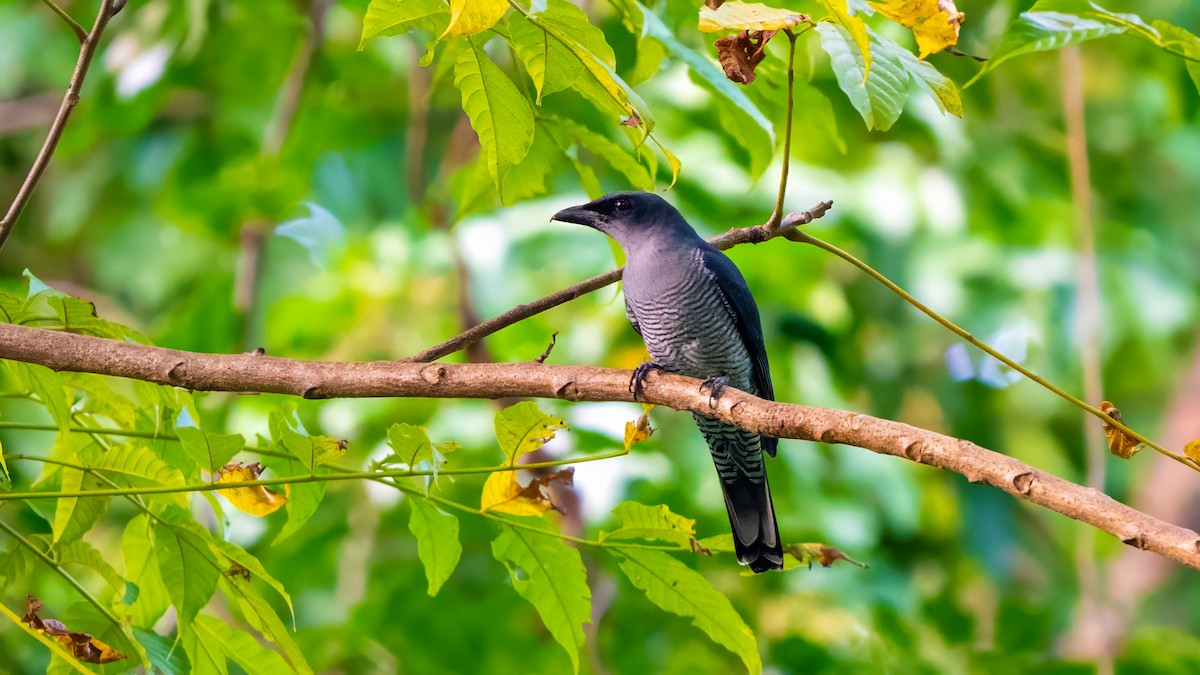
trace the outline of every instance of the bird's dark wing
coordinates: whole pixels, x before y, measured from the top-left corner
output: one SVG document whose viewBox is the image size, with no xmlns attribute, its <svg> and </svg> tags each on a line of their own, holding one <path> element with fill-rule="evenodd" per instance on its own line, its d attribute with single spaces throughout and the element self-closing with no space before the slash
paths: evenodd
<svg viewBox="0 0 1200 675">
<path fill-rule="evenodd" d="M 754 383 L 758 390 L 757 395 L 768 400 L 774 400 L 774 393 L 758 309 L 753 297 L 740 272 L 731 260 L 715 248 L 707 245 L 701 249 L 701 259 L 706 268 L 713 274 L 732 312 L 735 324 L 752 361 Z M 776 454 L 777 439 L 764 437 L 762 442 L 764 450 L 772 457 Z"/>
</svg>

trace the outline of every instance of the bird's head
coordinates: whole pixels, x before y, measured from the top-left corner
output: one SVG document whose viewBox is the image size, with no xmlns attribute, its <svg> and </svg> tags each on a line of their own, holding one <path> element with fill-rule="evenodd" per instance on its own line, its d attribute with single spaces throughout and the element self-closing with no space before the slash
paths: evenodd
<svg viewBox="0 0 1200 675">
<path fill-rule="evenodd" d="M 586 204 L 561 210 L 553 216 L 551 220 L 584 225 L 596 229 L 609 235 L 625 248 L 648 239 L 677 236 L 696 237 L 695 233 L 677 210 L 661 197 L 653 193 L 632 191 L 611 193 Z"/>
</svg>

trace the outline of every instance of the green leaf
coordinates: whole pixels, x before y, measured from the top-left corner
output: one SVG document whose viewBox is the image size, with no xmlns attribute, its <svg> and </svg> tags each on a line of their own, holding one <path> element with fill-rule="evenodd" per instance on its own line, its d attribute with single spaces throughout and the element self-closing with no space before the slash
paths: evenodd
<svg viewBox="0 0 1200 675">
<path fill-rule="evenodd" d="M 182 472 L 170 466 L 145 445 L 140 443 L 125 443 L 104 450 L 94 443 L 83 449 L 77 456 L 88 465 L 100 471 L 102 475 L 120 486 L 127 487 L 183 487 L 185 483 Z M 156 495 L 147 495 L 146 499 L 163 501 L 186 507 L 189 499 L 187 493 L 168 493 Z"/>
<path fill-rule="evenodd" d="M 1116 15 L 1107 16 L 1090 12 L 1093 4 L 1078 0 L 1050 1 L 1042 0 L 1009 24 L 989 59 L 980 70 L 965 86 L 970 85 L 1005 61 L 1024 54 L 1057 49 L 1095 39 L 1126 32 L 1128 23 L 1116 19 Z M 1088 17 L 1080 16 L 1076 13 L 1087 13 L 1093 15 Z"/>
<path fill-rule="evenodd" d="M 445 0 L 371 0 L 363 20 L 363 29 L 358 48 L 361 52 L 368 40 L 378 37 L 399 35 L 415 29 L 429 32 L 436 36 L 442 34 L 449 25 L 450 12 Z"/>
<path fill-rule="evenodd" d="M 514 465 L 519 457 L 538 449 L 545 443 L 555 437 L 557 431 L 566 428 L 566 420 L 541 412 L 535 403 L 526 401 L 498 411 L 494 417 L 495 434 L 499 445 L 507 458 L 506 465 Z"/>
<path fill-rule="evenodd" d="M 177 611 L 180 625 L 191 623 L 215 592 L 220 576 L 219 566 L 209 547 L 209 536 L 203 536 L 181 523 L 161 524 L 155 527 L 154 547 L 156 559 L 169 596 Z"/>
<path fill-rule="evenodd" d="M 700 574 L 673 557 L 660 551 L 632 549 L 614 549 L 620 568 L 635 586 L 644 592 L 649 600 L 664 610 L 689 618 L 715 642 L 738 655 L 751 673 L 761 672 L 762 666 L 754 634 L 738 614 L 726 597 L 720 593 Z"/>
<path fill-rule="evenodd" d="M 861 56 L 862 68 L 862 82 L 865 83 L 870 73 L 872 62 L 872 55 L 868 30 L 862 18 L 849 14 L 847 10 L 848 6 L 844 0 L 822 0 L 823 4 L 830 13 L 835 25 L 841 28 L 845 36 L 849 38 L 855 48 L 855 52 Z"/>
<path fill-rule="evenodd" d="M 425 568 L 428 585 L 428 595 L 435 596 L 440 588 L 455 570 L 461 556 L 462 548 L 459 539 L 459 523 L 456 517 L 443 511 L 427 500 L 415 497 L 410 499 L 411 507 L 409 526 L 418 543 L 418 553 Z"/>
<path fill-rule="evenodd" d="M 53 541 L 56 543 L 63 539 L 65 534 L 75 518 L 75 513 L 79 497 L 64 497 L 57 500 L 52 528 Z M 81 470 L 70 467 L 63 467 L 61 471 L 61 483 L 58 491 L 65 492 L 77 492 L 82 490 L 85 473 Z M 93 521 L 76 534 L 80 536 L 89 529 Z"/>
<path fill-rule="evenodd" d="M 614 511 L 621 523 L 621 527 L 614 531 L 605 533 L 601 539 L 631 539 L 635 538 L 666 541 L 684 547 L 689 547 L 695 534 L 695 520 L 676 515 L 665 505 L 650 506 L 630 501 L 618 505 Z"/>
<path fill-rule="evenodd" d="M 644 165 L 630 152 L 602 134 L 596 132 L 581 124 L 566 118 L 548 116 L 542 119 L 548 126 L 570 137 L 587 151 L 605 160 L 611 167 L 625 176 L 632 188 L 649 191 L 654 189 L 654 178 Z"/>
<path fill-rule="evenodd" d="M 735 552 L 733 537 L 731 533 L 726 533 L 703 538 L 698 541 L 699 545 L 713 552 Z"/>
<path fill-rule="evenodd" d="M 269 574 L 260 561 L 239 546 L 230 542 L 217 539 L 211 539 L 210 544 L 211 551 L 218 556 L 239 565 L 252 575 L 264 581 L 274 589 L 285 601 L 292 616 L 293 628 L 295 623 L 295 613 L 291 598 L 282 583 Z M 227 564 L 222 567 L 229 567 Z"/>
<path fill-rule="evenodd" d="M 135 584 L 138 590 L 136 598 L 126 598 L 118 614 L 129 617 L 134 627 L 151 628 L 169 608 L 171 600 L 159 569 L 151 534 L 152 526 L 147 515 L 138 515 L 127 523 L 121 541 L 121 548 L 125 572 L 130 583 Z"/>
<path fill-rule="evenodd" d="M 295 405 L 290 403 L 271 413 L 269 422 L 273 438 L 277 445 L 299 460 L 305 467 L 312 470 L 340 459 L 347 452 L 344 444 L 336 439 L 324 435 L 310 436 L 295 417 Z"/>
<path fill-rule="evenodd" d="M 739 118 L 729 125 L 735 136 L 750 154 L 753 161 L 750 170 L 751 176 L 757 179 L 769 165 L 773 153 L 775 140 L 773 125 L 763 114 L 739 86 L 730 81 L 719 67 L 707 58 L 679 42 L 659 17 L 640 3 L 632 3 L 642 14 L 644 33 L 658 41 L 676 58 L 684 62 L 701 82 L 736 110 Z"/>
<path fill-rule="evenodd" d="M 523 597 L 534 605 L 547 629 L 569 654 L 576 673 L 579 668 L 579 651 L 584 641 L 583 624 L 591 621 L 590 589 L 587 584 L 585 567 L 578 551 L 564 544 L 549 524 L 540 519 L 524 518 L 520 520 L 552 534 L 539 534 L 527 530 L 504 526 L 492 546 L 493 556 L 507 567 L 513 587 Z"/>
<path fill-rule="evenodd" d="M 911 52 L 892 41 L 871 32 L 875 52 L 899 62 L 908 72 L 911 80 L 920 89 L 932 97 L 943 114 L 947 113 L 961 118 L 963 114 L 962 102 L 957 88 L 951 80 L 943 75 L 929 62 L 920 60 Z"/>
<path fill-rule="evenodd" d="M 219 619 L 206 615 L 198 615 L 190 625 L 181 629 L 181 635 L 184 647 L 192 661 L 193 673 L 227 673 L 226 660 L 231 660 L 251 675 L 276 675 L 294 670 L 280 654 L 265 647 L 248 632 L 235 629 Z"/>
<path fill-rule="evenodd" d="M 32 569 L 37 559 L 31 551 L 21 544 L 14 540 L 9 540 L 5 548 L 0 551 L 0 588 L 11 588 L 19 580 L 25 577 Z"/>
<path fill-rule="evenodd" d="M 515 13 L 508 18 L 509 41 L 517 53 L 534 84 L 537 94 L 537 105 L 541 105 L 543 96 L 570 88 L 584 71 L 583 65 L 565 45 L 542 28 L 533 24 L 526 15 Z M 594 49 L 602 45 L 611 54 L 602 32 L 591 24 L 581 9 L 564 0 L 552 0 L 544 11 L 533 15 L 538 19 L 573 25 L 583 40 Z"/>
<path fill-rule="evenodd" d="M 313 671 L 289 630 L 283 623 L 273 608 L 250 585 L 248 581 L 238 575 L 228 573 L 221 580 L 227 596 L 235 600 L 247 622 L 265 638 L 278 647 L 291 665 L 291 669 L 303 675 L 312 675 Z"/>
<path fill-rule="evenodd" d="M 287 521 L 274 543 L 278 543 L 298 532 L 316 511 L 325 494 L 326 482 L 292 483 L 286 505 Z M 273 472 L 282 477 L 316 475 L 324 475 L 329 473 L 328 469 L 321 467 L 313 471 L 296 460 L 273 459 L 270 466 Z"/>
<path fill-rule="evenodd" d="M 56 545 L 56 559 L 60 565 L 77 565 L 93 571 L 101 576 L 118 596 L 124 596 L 127 592 L 127 582 L 105 558 L 100 552 L 89 543 L 83 540 L 77 540 Z"/>
<path fill-rule="evenodd" d="M 145 649 L 147 655 L 154 667 L 153 672 L 157 675 L 187 675 L 194 672 L 204 672 L 199 670 L 193 670 L 184 649 L 175 649 L 175 640 L 159 635 L 151 630 L 139 628 L 134 628 L 133 633 L 135 638 Z"/>
<path fill-rule="evenodd" d="M 230 462 L 232 458 L 245 449 L 245 438 L 239 434 L 217 434 L 205 432 L 195 427 L 176 427 L 175 432 L 185 453 L 198 465 L 210 473 L 214 473 Z"/>
<path fill-rule="evenodd" d="M 866 53 L 862 51 L 845 28 L 838 24 L 822 22 L 816 27 L 820 34 L 822 48 L 829 54 L 838 84 L 865 121 L 868 128 L 885 131 L 891 127 L 898 118 L 908 97 L 909 74 L 891 54 L 876 54 L 868 78 L 866 67 Z M 872 45 L 878 45 L 877 39 L 872 34 Z"/>
<path fill-rule="evenodd" d="M 455 84 L 461 92 L 462 106 L 479 138 L 491 177 L 499 192 L 503 193 L 504 179 L 509 170 L 526 156 L 533 142 L 534 118 L 528 103 L 508 77 L 488 58 L 483 49 L 486 39 L 468 36 L 455 64 Z"/>
<path fill-rule="evenodd" d="M 39 401 L 45 406 L 53 421 L 63 433 L 67 433 L 71 424 L 70 410 L 72 403 L 72 395 L 59 374 L 43 366 L 12 361 L 5 361 L 6 365 L 24 388 L 36 395 Z"/>
<path fill-rule="evenodd" d="M 1160 20 L 1155 20 L 1152 25 L 1161 35 L 1160 47 L 1173 54 L 1184 57 L 1187 71 L 1196 87 L 1200 91 L 1200 37 L 1184 29 Z"/>
</svg>

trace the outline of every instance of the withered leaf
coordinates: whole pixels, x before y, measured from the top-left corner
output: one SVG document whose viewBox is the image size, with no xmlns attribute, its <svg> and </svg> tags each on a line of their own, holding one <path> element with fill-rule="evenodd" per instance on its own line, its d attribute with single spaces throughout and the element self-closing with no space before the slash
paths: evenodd
<svg viewBox="0 0 1200 675">
<path fill-rule="evenodd" d="M 655 406 L 652 404 L 643 404 L 643 412 L 635 422 L 626 422 L 624 433 L 624 446 L 627 452 L 634 445 L 649 438 L 653 434 L 654 430 L 649 424 L 648 412 Z"/>
<path fill-rule="evenodd" d="M 620 124 L 627 127 L 636 128 L 642 126 L 642 121 L 635 111 L 631 109 L 628 117 L 623 120 Z"/>
<path fill-rule="evenodd" d="M 869 3 L 886 17 L 906 27 L 912 29 L 920 52 L 919 58 L 923 59 L 930 54 L 942 51 L 957 44 L 959 31 L 965 15 L 957 10 L 953 0 L 887 0 Z"/>
<path fill-rule="evenodd" d="M 72 656 L 81 662 L 95 664 L 105 664 L 128 658 L 128 656 L 117 651 L 108 645 L 86 633 L 71 631 L 59 620 L 41 618 L 39 613 L 43 605 L 42 601 L 31 595 L 27 597 L 28 608 L 22 622 L 52 638 L 69 651 Z"/>
<path fill-rule="evenodd" d="M 527 486 L 521 487 L 513 471 L 498 471 L 490 474 L 484 486 L 481 502 L 481 510 L 506 513 L 514 515 L 527 515 L 540 516 L 550 509 L 559 510 L 551 501 L 549 495 L 549 486 L 556 482 L 568 486 L 572 485 L 574 468 L 570 467 L 562 470 L 544 473 L 536 477 Z"/>
<path fill-rule="evenodd" d="M 712 9 L 718 9 L 723 3 L 724 5 L 725 0 L 706 0 L 704 5 Z"/>
<path fill-rule="evenodd" d="M 277 510 L 287 502 L 287 495 L 269 491 L 265 486 L 245 486 L 216 490 L 219 494 L 229 501 L 235 508 L 246 513 L 257 516 L 265 516 Z M 262 473 L 263 467 L 257 463 L 245 465 L 238 463 L 230 463 L 221 468 L 217 474 L 215 482 L 219 484 L 243 482 L 257 480 Z"/>
<path fill-rule="evenodd" d="M 765 59 L 765 45 L 777 31 L 772 30 L 754 31 L 743 30 L 742 32 L 719 39 L 714 43 L 718 53 L 718 59 L 728 79 L 739 84 L 748 85 L 756 78 L 755 67 Z"/>
<path fill-rule="evenodd" d="M 728 30 L 780 30 L 811 21 L 810 17 L 790 9 L 769 7 L 760 3 L 750 3 L 734 1 L 720 3 L 720 9 L 709 6 L 700 9 L 698 28 L 701 32 L 714 32 Z"/>
<path fill-rule="evenodd" d="M 867 564 L 859 562 L 851 558 L 838 549 L 821 543 L 805 543 L 786 546 L 784 550 L 796 560 L 798 565 L 807 565 L 810 569 L 814 561 L 827 569 L 840 559 L 861 568 L 868 568 Z"/>
<path fill-rule="evenodd" d="M 1105 421 L 1103 425 L 1103 430 L 1112 454 L 1125 459 L 1129 459 L 1141 449 L 1139 442 L 1120 429 Z M 1099 407 L 1100 411 L 1108 415 L 1118 422 L 1124 423 L 1119 410 L 1110 401 L 1103 401 Z"/>
</svg>

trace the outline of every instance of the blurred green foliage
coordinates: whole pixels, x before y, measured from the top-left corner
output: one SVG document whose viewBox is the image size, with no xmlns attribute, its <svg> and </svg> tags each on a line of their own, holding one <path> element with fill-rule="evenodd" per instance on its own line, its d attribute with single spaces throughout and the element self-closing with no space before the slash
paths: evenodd
<svg viewBox="0 0 1200 675">
<path fill-rule="evenodd" d="M 189 350 L 351 360 L 399 359 L 461 331 L 465 320 L 491 316 L 611 268 L 614 254 L 597 233 L 546 222 L 550 214 L 600 191 L 671 184 L 670 159 L 601 94 L 529 79 L 529 59 L 502 39 L 522 32 L 516 10 L 469 47 L 527 102 L 537 124 L 501 195 L 455 85 L 464 42 L 433 43 L 430 66 L 419 65 L 440 25 L 360 45 L 367 0 L 336 3 L 132 1 L 113 21 L 53 162 L 0 258 L 0 290 L 25 298 L 28 270 L 56 290 L 92 301 L 106 322 L 89 331 Z M 9 534 L 0 537 L 0 602 L 20 615 L 27 593 L 46 601 L 45 614 L 144 657 L 166 672 L 258 670 L 279 662 L 247 659 L 247 628 L 265 637 L 285 660 L 325 672 L 567 672 L 572 663 L 524 595 L 520 564 L 500 565 L 496 522 L 460 513 L 461 560 L 433 598 L 411 522 L 418 497 L 366 482 L 292 486 L 288 510 L 261 519 L 239 513 L 215 496 L 101 500 L 2 502 L 0 520 L 58 558 L 104 606 L 137 626 L 124 634 Z M 764 666 L 776 672 L 1097 672 L 1107 661 L 1066 647 L 1081 622 L 1081 525 L 942 472 L 853 449 L 785 441 L 769 471 L 785 540 L 826 542 L 871 565 L 743 577 L 729 555 L 674 555 L 719 591 L 754 632 Z M 1075 326 L 1074 239 L 1058 53 L 1013 57 L 961 92 L 963 119 L 941 115 L 934 98 L 915 93 L 887 131 L 869 131 L 813 31 L 799 38 L 788 210 L 832 199 L 835 210 L 809 228 L 859 256 L 972 333 L 1026 353 L 1023 363 L 1072 392 L 1082 388 Z M 1200 98 L 1187 61 L 1130 32 L 1084 44 L 1086 109 L 1101 287 L 1104 389 L 1133 427 L 1154 438 L 1169 424 L 1177 382 L 1195 358 L 1200 248 Z M 946 355 L 956 339 L 838 259 L 779 240 L 730 251 L 759 300 L 779 400 L 850 408 L 961 436 L 1075 481 L 1084 481 L 1084 415 L 1026 381 L 1012 381 L 971 353 L 969 380 L 952 378 Z M 126 447 L 165 484 L 202 481 L 210 467 L 164 436 L 191 423 L 209 434 L 244 434 L 250 445 L 291 452 L 287 440 L 321 434 L 348 441 L 344 465 L 386 460 L 392 424 L 422 425 L 434 443 L 459 442 L 448 469 L 499 464 L 490 402 L 441 400 L 301 401 L 292 417 L 280 396 L 197 395 L 91 376 L 62 376 L 11 363 L 3 372 L 0 425 L 109 426 L 153 431 L 149 440 L 13 428 L 0 429 L 5 454 L 72 459 Z M 611 46 L 612 72 L 635 90 L 655 137 L 682 165 L 668 198 L 705 234 L 764 221 L 774 205 L 784 123 L 787 41 L 777 35 L 753 85 L 723 94 L 708 36 L 694 30 L 698 0 L 650 3 L 580 2 L 596 32 L 575 25 L 578 39 Z M 627 457 L 579 465 L 564 530 L 594 539 L 619 524 L 611 509 L 627 498 L 694 518 L 700 537 L 726 531 L 709 457 L 689 418 L 663 410 L 652 413 L 657 432 Z M 713 642 L 692 620 L 661 611 L 621 570 L 632 560 L 580 547 L 593 612 L 578 659 L 583 672 L 734 672 L 749 662 Z M 14 195 L 36 153 L 79 49 L 74 36 L 41 2 L 0 0 L 0 196 Z M 1105 588 L 1123 589 L 1117 570 L 1140 573 L 1131 600 L 1105 607 L 1115 673 L 1193 672 L 1200 667 L 1200 595 L 1192 571 L 1111 565 L 1126 548 L 1101 534 L 1094 555 Z M 643 354 L 614 290 L 607 288 L 492 335 L 476 358 L 529 361 L 559 332 L 551 362 L 632 367 Z M 544 449 L 554 458 L 614 451 L 637 405 L 540 403 L 572 427 Z M 1028 2 L 963 0 L 962 51 L 987 57 Z M 78 471 L 9 458 L 12 490 L 106 487 Z M 0 671 L 44 670 L 51 653 L 11 623 L 0 624 Z M 1108 460 L 1106 492 L 1127 503 L 1147 493 L 1155 456 Z M 1172 0 L 1109 1 L 1107 9 L 1189 28 L 1200 26 L 1200 5 Z M 485 476 L 439 476 L 438 495 L 475 506 Z M 936 53 L 927 62 L 961 86 L 982 68 L 971 59 Z M 189 556 L 246 566 L 254 579 L 209 571 L 186 580 Z M 913 48 L 911 32 L 876 16 L 866 20 L 878 37 Z M 70 0 L 60 5 L 88 27 L 96 3 Z M 263 460 L 278 476 L 309 472 L 300 460 Z M 199 662 L 195 634 L 232 648 Z M 69 310 L 48 291 L 29 316 Z M 175 645 L 178 616 L 199 614 L 190 637 Z M 1044 9 L 1071 14 L 1087 3 L 1043 1 Z M 820 2 L 779 3 L 821 17 Z M 142 657 L 103 667 L 120 673 Z M 183 552 L 154 551 L 173 539 Z"/>
</svg>

